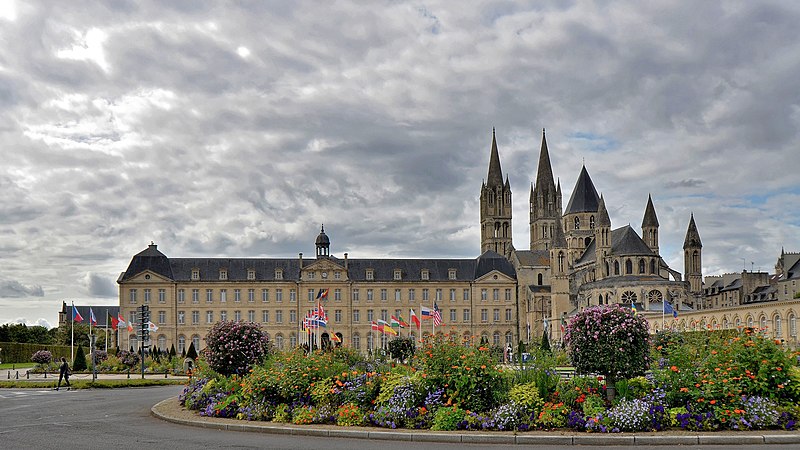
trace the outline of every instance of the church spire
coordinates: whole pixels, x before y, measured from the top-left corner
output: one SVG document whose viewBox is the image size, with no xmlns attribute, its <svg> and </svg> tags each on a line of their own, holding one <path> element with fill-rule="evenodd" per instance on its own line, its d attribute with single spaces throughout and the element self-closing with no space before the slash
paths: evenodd
<svg viewBox="0 0 800 450">
<path fill-rule="evenodd" d="M 555 227 L 560 225 L 559 217 L 561 210 L 561 197 L 555 185 L 546 138 L 545 130 L 543 129 L 536 179 L 532 186 L 530 198 L 530 250 L 547 250 L 552 247 L 555 234 Z"/>
<path fill-rule="evenodd" d="M 642 228 L 651 227 L 658 227 L 659 224 L 650 194 L 649 194 L 644 216 L 642 224 Z"/>
<path fill-rule="evenodd" d="M 504 186 L 503 178 L 497 146 L 496 141 L 495 130 L 493 127 L 492 136 L 492 141 L 488 174 L 487 179 L 487 184 L 489 187 Z"/>
<path fill-rule="evenodd" d="M 545 133 L 545 129 L 543 127 L 541 146 L 537 170 L 536 185 L 536 189 L 541 192 L 550 192 L 555 190 L 555 185 L 554 180 Z"/>
<path fill-rule="evenodd" d="M 702 244 L 700 238 L 695 222 L 692 212 L 690 219 L 683 247 L 685 251 L 690 248 L 702 248 Z"/>
</svg>

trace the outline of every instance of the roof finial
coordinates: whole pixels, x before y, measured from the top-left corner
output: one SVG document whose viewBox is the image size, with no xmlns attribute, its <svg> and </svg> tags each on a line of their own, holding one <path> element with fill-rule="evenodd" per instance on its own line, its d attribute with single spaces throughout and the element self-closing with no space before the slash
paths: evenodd
<svg viewBox="0 0 800 450">
<path fill-rule="evenodd" d="M 324 233 L 324 224 L 321 224 L 321 233 Z"/>
</svg>

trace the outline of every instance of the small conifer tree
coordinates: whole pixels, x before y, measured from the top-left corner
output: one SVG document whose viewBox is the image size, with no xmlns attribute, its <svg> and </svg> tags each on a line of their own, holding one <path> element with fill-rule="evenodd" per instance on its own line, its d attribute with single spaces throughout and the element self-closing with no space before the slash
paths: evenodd
<svg viewBox="0 0 800 450">
<path fill-rule="evenodd" d="M 192 359 L 192 360 L 196 360 L 198 355 L 193 342 L 191 342 L 189 347 L 186 353 L 186 357 Z"/>
<path fill-rule="evenodd" d="M 73 362 L 72 369 L 75 371 L 83 371 L 87 370 L 87 365 L 86 356 L 82 346 L 79 346 L 77 350 L 75 355 L 75 359 Z"/>
</svg>

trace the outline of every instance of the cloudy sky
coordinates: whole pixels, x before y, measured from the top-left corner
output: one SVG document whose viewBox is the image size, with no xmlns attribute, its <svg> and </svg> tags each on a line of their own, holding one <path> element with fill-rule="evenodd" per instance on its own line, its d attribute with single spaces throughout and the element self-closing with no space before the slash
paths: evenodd
<svg viewBox="0 0 800 450">
<path fill-rule="evenodd" d="M 652 194 L 659 220 L 662 255 L 673 268 L 683 271 L 681 248 L 690 215 L 693 211 L 704 246 L 703 269 L 707 275 L 753 268 L 772 271 L 781 250 L 800 251 L 800 43 L 797 38 L 800 4 L 793 0 L 753 2 L 589 1 L 245 2 L 168 1 L 44 2 L 0 1 L 0 322 L 56 323 L 61 300 L 108 306 L 117 302 L 116 278 L 133 256 L 153 240 L 167 256 L 296 257 L 297 253 L 314 254 L 313 242 L 323 222 L 334 254 L 355 257 L 476 257 L 479 252 L 478 190 L 487 172 L 492 130 L 495 126 L 503 171 L 509 177 L 514 197 L 514 241 L 516 248 L 528 248 L 528 197 L 536 169 L 542 129 L 546 127 L 554 174 L 560 179 L 566 204 L 583 163 L 609 206 L 612 225 L 640 227 L 648 193 Z"/>
</svg>

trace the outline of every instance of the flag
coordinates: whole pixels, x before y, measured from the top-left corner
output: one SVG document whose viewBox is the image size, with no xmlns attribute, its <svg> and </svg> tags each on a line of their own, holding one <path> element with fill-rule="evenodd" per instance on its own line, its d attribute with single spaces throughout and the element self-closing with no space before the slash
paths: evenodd
<svg viewBox="0 0 800 450">
<path fill-rule="evenodd" d="M 117 330 L 118 324 L 119 324 L 119 320 L 111 315 L 110 313 L 107 313 L 107 326 L 109 323 L 112 329 L 113 330 Z"/>
<path fill-rule="evenodd" d="M 401 315 L 398 315 L 397 320 L 402 328 L 408 328 L 410 325 L 403 319 Z"/>
<path fill-rule="evenodd" d="M 123 326 L 127 325 L 126 321 L 125 320 L 121 314 L 121 313 L 122 312 L 118 313 L 118 325 Z"/>
<path fill-rule="evenodd" d="M 664 313 L 667 314 L 672 314 L 674 318 L 676 318 L 677 320 L 678 314 L 676 310 L 675 310 L 669 302 L 665 301 L 664 302 Z"/>
<path fill-rule="evenodd" d="M 415 324 L 417 328 L 419 328 L 421 324 L 419 319 L 412 308 L 411 310 L 410 308 L 410 315 L 412 323 L 414 323 Z"/>
<path fill-rule="evenodd" d="M 434 326 L 438 326 L 443 324 L 442 323 L 441 311 L 438 307 L 438 304 L 434 302 L 434 308 L 432 317 L 433 317 L 434 322 Z"/>
<path fill-rule="evenodd" d="M 403 326 L 402 325 L 398 319 L 393 315 L 391 315 L 390 322 L 390 326 L 393 328 L 400 328 Z"/>
<path fill-rule="evenodd" d="M 78 322 L 82 322 L 83 320 L 82 316 L 79 313 L 77 309 L 73 303 L 73 318 L 72 316 L 73 321 Z"/>
<path fill-rule="evenodd" d="M 372 321 L 371 324 L 371 329 L 377 331 L 382 331 L 381 326 L 379 325 L 374 321 Z"/>
<path fill-rule="evenodd" d="M 433 316 L 433 312 L 431 309 L 421 305 L 421 312 L 422 320 L 431 319 Z"/>
<path fill-rule="evenodd" d="M 332 333 L 330 336 L 331 341 L 335 342 L 336 343 L 341 343 L 342 341 L 342 340 L 336 333 Z"/>
<path fill-rule="evenodd" d="M 327 298 L 328 294 L 328 289 L 320 289 L 318 293 L 316 298 L 318 299 Z"/>
<path fill-rule="evenodd" d="M 152 332 L 156 332 L 158 329 L 158 328 L 153 322 L 149 321 L 147 323 L 147 327 L 148 331 Z"/>
<path fill-rule="evenodd" d="M 396 335 L 398 334 L 397 331 L 392 328 L 390 324 L 383 320 L 380 319 L 378 320 L 379 330 L 385 334 L 389 334 Z"/>
<path fill-rule="evenodd" d="M 631 305 L 631 309 L 633 313 L 633 315 L 637 315 L 638 312 L 636 306 L 634 302 L 632 302 Z"/>
<path fill-rule="evenodd" d="M 97 322 L 95 316 L 91 307 L 90 308 L 90 323 L 95 326 L 97 326 Z"/>
</svg>

